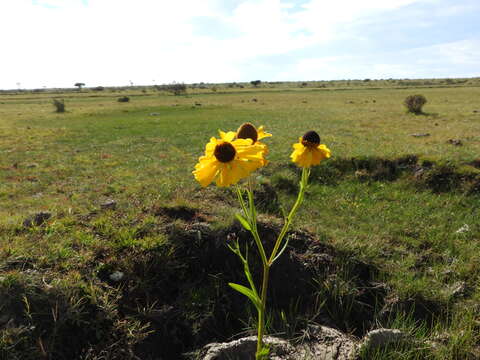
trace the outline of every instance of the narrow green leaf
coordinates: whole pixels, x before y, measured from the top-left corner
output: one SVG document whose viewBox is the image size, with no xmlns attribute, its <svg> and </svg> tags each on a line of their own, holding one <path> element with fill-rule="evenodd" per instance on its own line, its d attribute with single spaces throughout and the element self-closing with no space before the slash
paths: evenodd
<svg viewBox="0 0 480 360">
<path fill-rule="evenodd" d="M 246 287 L 238 284 L 232 283 L 227 284 L 235 290 L 241 293 L 249 298 L 257 309 L 259 312 L 262 307 L 261 302 L 261 300 L 255 294 L 252 290 Z"/>
<path fill-rule="evenodd" d="M 263 360 L 268 360 L 269 358 L 270 348 L 267 344 L 263 344 L 263 346 L 256 354 L 256 359 Z"/>
<path fill-rule="evenodd" d="M 242 225 L 246 230 L 251 231 L 251 228 L 247 220 L 240 215 L 241 214 L 237 214 L 239 213 L 235 214 L 236 218 L 239 220 Z"/>
</svg>

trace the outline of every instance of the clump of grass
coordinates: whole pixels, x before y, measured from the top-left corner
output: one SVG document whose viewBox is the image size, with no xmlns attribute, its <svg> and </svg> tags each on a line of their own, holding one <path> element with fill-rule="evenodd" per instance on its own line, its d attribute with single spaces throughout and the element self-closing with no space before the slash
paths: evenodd
<svg viewBox="0 0 480 360">
<path fill-rule="evenodd" d="M 119 98 L 116 100 L 119 102 L 129 102 L 130 100 L 130 98 L 128 96 L 124 96 Z"/>
<path fill-rule="evenodd" d="M 53 99 L 53 101 L 52 102 L 55 108 L 57 113 L 64 113 L 65 111 L 65 104 L 63 99 Z"/>
<path fill-rule="evenodd" d="M 418 95 L 414 95 L 406 96 L 408 97 L 404 100 L 404 104 L 407 108 L 408 113 L 421 114 L 423 113 L 422 109 L 425 104 L 427 103 L 427 99 L 423 95 L 417 94 Z"/>
</svg>

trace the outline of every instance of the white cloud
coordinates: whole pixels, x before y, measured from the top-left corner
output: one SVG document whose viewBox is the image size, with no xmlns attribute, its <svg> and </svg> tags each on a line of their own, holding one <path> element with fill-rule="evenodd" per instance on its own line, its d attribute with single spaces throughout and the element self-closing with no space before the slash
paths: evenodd
<svg viewBox="0 0 480 360">
<path fill-rule="evenodd" d="M 399 51 L 371 54 L 373 56 L 357 55 L 311 58 L 302 59 L 286 71 L 278 74 L 278 80 L 310 80 L 359 79 L 369 78 L 376 79 L 400 78 L 462 77 L 479 76 L 480 72 L 477 67 L 480 62 L 480 40 L 476 39 L 464 40 Z M 466 69 L 460 65 L 470 65 Z"/>
<path fill-rule="evenodd" d="M 249 80 L 260 76 L 251 69 L 266 69 L 256 61 L 259 57 L 280 56 L 307 48 L 320 48 L 343 39 L 362 39 L 363 33 L 352 33 L 352 25 L 379 17 L 385 12 L 396 10 L 415 3 L 434 3 L 438 0 L 338 0 L 334 1 L 314 0 L 298 5 L 295 0 L 287 2 L 279 0 L 235 0 L 228 3 L 222 0 L 183 0 L 169 1 L 147 0 L 35 0 L 0 0 L 0 33 L 2 37 L 2 56 L 0 60 L 0 88 L 15 87 L 15 82 L 21 82 L 23 87 L 58 86 L 73 86 L 74 82 L 81 81 L 90 86 L 135 83 L 151 84 L 154 79 L 158 83 L 176 81 L 194 82 L 205 81 L 215 82 Z M 338 63 L 359 60 L 358 56 L 299 59 L 294 67 L 272 72 L 285 78 L 270 80 L 299 79 L 333 77 L 355 77 L 353 72 L 371 73 L 375 67 L 370 65 L 354 65 L 342 70 Z M 450 62 L 468 64 L 478 60 L 478 53 L 467 43 L 457 43 L 455 48 L 439 48 L 435 50 Z M 200 17 L 217 19 L 235 29 L 230 36 L 218 36 L 216 27 L 211 29 L 211 36 L 207 31 L 197 32 L 194 19 Z M 391 70 L 400 75 L 403 70 L 380 60 L 377 71 L 383 73 Z"/>
</svg>

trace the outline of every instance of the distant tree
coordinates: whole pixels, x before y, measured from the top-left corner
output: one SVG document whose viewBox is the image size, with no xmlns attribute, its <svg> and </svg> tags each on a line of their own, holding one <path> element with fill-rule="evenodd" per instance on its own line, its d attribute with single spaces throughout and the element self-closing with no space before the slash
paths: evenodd
<svg viewBox="0 0 480 360">
<path fill-rule="evenodd" d="M 258 87 L 261 83 L 261 80 L 255 80 L 250 82 L 254 87 Z"/>
<path fill-rule="evenodd" d="M 79 91 L 81 91 L 81 89 L 84 85 L 85 87 L 85 83 L 78 82 L 73 85 L 77 87 L 78 87 Z"/>
</svg>

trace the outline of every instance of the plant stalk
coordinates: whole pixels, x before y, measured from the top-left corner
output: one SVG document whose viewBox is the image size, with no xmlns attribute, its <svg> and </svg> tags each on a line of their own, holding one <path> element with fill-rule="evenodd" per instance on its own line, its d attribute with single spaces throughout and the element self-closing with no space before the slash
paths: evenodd
<svg viewBox="0 0 480 360">
<path fill-rule="evenodd" d="M 261 360 L 260 353 L 264 345 L 263 341 L 263 337 L 265 332 L 265 321 L 266 303 L 269 275 L 270 265 L 265 264 L 263 268 L 263 277 L 261 293 L 261 304 L 262 304 L 261 308 L 258 312 L 259 317 L 258 322 L 258 330 L 257 347 L 256 360 Z"/>
</svg>

